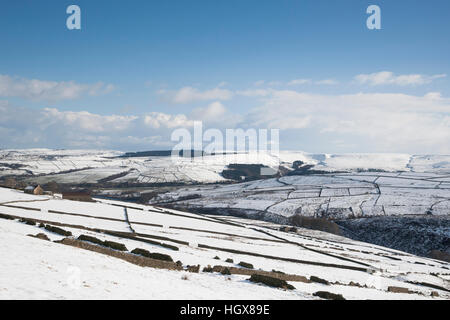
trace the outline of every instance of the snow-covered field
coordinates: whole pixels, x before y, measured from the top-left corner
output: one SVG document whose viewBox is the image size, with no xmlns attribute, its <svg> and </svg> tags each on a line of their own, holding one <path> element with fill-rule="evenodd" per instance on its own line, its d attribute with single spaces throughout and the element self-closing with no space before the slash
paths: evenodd
<svg viewBox="0 0 450 320">
<path fill-rule="evenodd" d="M 151 203 L 173 208 L 179 208 L 204 213 L 228 215 L 236 215 L 280 223 L 297 225 L 298 217 L 323 218 L 336 222 L 335 229 L 320 229 L 335 232 L 336 228 L 344 235 L 353 239 L 372 243 L 428 257 L 435 250 L 450 253 L 450 190 L 449 175 L 440 173 L 408 172 L 355 172 L 353 173 L 337 173 L 291 176 L 228 185 L 204 186 L 193 188 L 181 187 L 162 194 L 152 199 Z"/>
<path fill-rule="evenodd" d="M 26 195 L 19 191 L 0 188 L 0 214 L 12 216 L 15 220 L 0 219 L 0 255 L 2 259 L 0 266 L 0 299 L 7 299 L 79 299 L 112 299 L 116 298 L 133 299 L 318 299 L 312 294 L 320 290 L 343 295 L 347 299 L 450 299 L 450 264 L 321 232 L 298 228 L 296 233 L 279 231 L 280 226 L 273 223 L 225 216 L 205 216 L 184 212 L 116 201 L 99 199 L 94 203 L 88 203 L 56 199 L 50 197 Z M 184 269 L 188 265 L 200 265 L 200 273 L 159 269 L 138 266 L 104 254 L 27 236 L 44 232 L 52 241 L 65 238 L 38 226 L 21 223 L 18 218 L 28 218 L 55 224 L 72 233 L 74 239 L 83 234 L 124 244 L 129 251 L 138 248 L 169 255 L 176 261 L 181 261 Z M 271 271 L 276 270 L 289 275 L 302 276 L 308 279 L 312 276 L 327 280 L 329 284 L 313 282 L 287 281 L 296 288 L 292 290 L 279 289 L 249 282 L 249 275 L 210 273 L 202 272 L 203 267 L 218 265 L 243 269 L 237 264 L 241 261 L 253 264 L 255 270 Z M 178 251 L 163 246 L 142 241 L 144 239 L 151 239 L 179 247 Z M 392 287 L 408 289 L 410 293 L 392 292 Z M 127 237 L 105 233 L 110 231 L 123 232 Z"/>
<path fill-rule="evenodd" d="M 33 176 L 34 182 L 43 183 L 54 180 L 61 183 L 94 183 L 106 180 L 110 182 L 119 183 L 127 182 L 138 183 L 165 183 L 169 182 L 200 183 L 209 183 L 226 181 L 220 174 L 231 163 L 247 164 L 262 164 L 277 170 L 280 165 L 290 169 L 294 161 L 302 161 L 308 165 L 314 165 L 313 169 L 330 172 L 339 171 L 373 170 L 438 173 L 450 173 L 450 156 L 438 155 L 421 156 L 402 154 L 344 154 L 340 155 L 282 151 L 276 156 L 265 153 L 232 154 L 208 156 L 193 159 L 164 157 L 121 157 L 125 153 L 113 151 L 64 150 L 31 149 L 27 150 L 0 150 L 0 176 L 16 175 Z"/>
<path fill-rule="evenodd" d="M 304 216 L 339 219 L 362 217 L 411 215 L 448 215 L 450 211 L 450 185 L 447 174 L 402 172 L 398 173 L 372 172 L 348 173 L 292 176 L 221 186 L 203 186 L 195 189 L 189 188 L 181 188 L 161 195 L 152 202 L 157 203 L 169 203 L 176 206 L 191 208 L 201 208 L 230 209 L 262 215 L 278 216 L 281 221 L 296 214 Z M 195 194 L 202 197 L 189 197 Z"/>
</svg>

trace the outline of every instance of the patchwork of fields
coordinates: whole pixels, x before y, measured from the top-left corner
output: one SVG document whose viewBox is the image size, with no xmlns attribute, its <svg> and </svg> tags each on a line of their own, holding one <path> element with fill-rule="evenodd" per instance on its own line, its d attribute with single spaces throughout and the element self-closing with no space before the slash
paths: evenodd
<svg viewBox="0 0 450 320">
<path fill-rule="evenodd" d="M 372 172 L 357 173 L 322 174 L 298 176 L 290 176 L 230 185 L 218 186 L 201 186 L 197 188 L 182 188 L 162 195 L 152 202 L 170 204 L 176 206 L 194 209 L 199 208 L 226 209 L 239 210 L 242 214 L 264 216 L 283 222 L 288 218 L 296 214 L 309 217 L 333 219 L 341 219 L 382 216 L 419 215 L 433 215 L 437 216 L 446 215 L 450 212 L 450 174 L 402 172 L 398 173 Z"/>
</svg>

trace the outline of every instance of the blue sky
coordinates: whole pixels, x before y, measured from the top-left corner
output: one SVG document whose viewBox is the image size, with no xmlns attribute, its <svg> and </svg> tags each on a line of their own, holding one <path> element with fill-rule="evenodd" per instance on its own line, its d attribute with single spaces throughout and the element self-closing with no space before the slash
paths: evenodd
<svg viewBox="0 0 450 320">
<path fill-rule="evenodd" d="M 280 128 L 281 148 L 320 152 L 379 152 L 450 153 L 450 109 L 449 96 L 450 43 L 448 36 L 450 29 L 450 4 L 447 0 L 345 1 L 267 1 L 261 0 L 193 1 L 31 1 L 17 0 L 0 3 L 0 107 L 4 115 L 0 121 L 0 148 L 48 147 L 53 148 L 111 148 L 123 150 L 163 149 L 170 146 L 170 133 L 179 126 L 190 127 L 193 120 L 202 120 L 207 128 Z M 73 3 L 81 7 L 82 30 L 68 30 L 66 8 Z M 381 7 L 382 30 L 368 30 L 366 9 L 371 3 Z"/>
</svg>

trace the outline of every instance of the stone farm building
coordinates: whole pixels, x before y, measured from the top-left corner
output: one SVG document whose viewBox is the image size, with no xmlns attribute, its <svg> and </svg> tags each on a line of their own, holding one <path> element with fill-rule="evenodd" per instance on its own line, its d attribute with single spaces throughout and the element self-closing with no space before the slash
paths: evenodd
<svg viewBox="0 0 450 320">
<path fill-rule="evenodd" d="M 24 191 L 25 193 L 37 195 L 43 195 L 44 193 L 44 192 L 43 188 L 39 185 L 35 186 L 27 186 Z"/>
</svg>

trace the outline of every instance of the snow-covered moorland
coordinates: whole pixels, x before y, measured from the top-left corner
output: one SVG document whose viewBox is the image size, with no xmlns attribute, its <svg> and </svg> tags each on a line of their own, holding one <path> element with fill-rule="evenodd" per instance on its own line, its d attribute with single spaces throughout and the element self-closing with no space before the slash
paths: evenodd
<svg viewBox="0 0 450 320">
<path fill-rule="evenodd" d="M 312 166 L 314 170 L 329 172 L 343 171 L 372 170 L 418 172 L 450 173 L 450 156 L 444 156 L 434 155 L 422 156 L 402 154 L 346 154 L 338 155 L 283 151 L 277 156 L 265 153 L 257 153 L 253 152 L 241 154 L 212 155 L 191 159 L 179 157 L 173 158 L 165 156 L 128 156 L 122 152 L 113 151 L 28 149 L 30 150 L 0 150 L 0 177 L 13 175 L 17 176 L 32 177 L 34 182 L 45 183 L 53 180 L 59 183 L 97 183 L 103 181 L 107 181 L 111 183 L 139 183 L 143 184 L 162 183 L 207 183 L 222 182 L 228 180 L 220 174 L 230 164 L 261 164 L 278 170 L 279 166 L 290 168 L 295 161 L 301 161 L 306 165 Z"/>
<path fill-rule="evenodd" d="M 105 200 L 89 203 L 55 199 L 49 196 L 31 196 L 15 190 L 0 188 L 0 255 L 2 259 L 0 266 L 0 299 L 44 298 L 49 299 L 78 298 L 83 299 L 95 298 L 104 299 L 120 298 L 161 299 L 319 299 L 313 293 L 323 291 L 341 295 L 347 299 L 450 299 L 450 264 L 360 242 L 329 234 L 300 228 L 294 232 L 279 231 L 280 226 L 272 223 L 222 216 L 206 216 L 155 207 Z M 137 248 L 170 256 L 174 262 L 164 262 L 166 267 L 143 266 L 133 263 L 137 256 L 129 252 Z M 275 288 L 248 281 L 252 273 L 262 273 L 285 279 L 295 289 Z M 107 240 L 125 245 L 127 251 L 123 252 L 106 248 Z M 102 245 L 76 240 L 80 235 L 95 237 Z M 49 224 L 71 232 L 71 236 L 56 234 Z M 230 275 L 203 269 L 208 266 L 220 266 L 216 271 L 228 268 Z M 51 241 L 28 236 L 41 233 Z M 186 268 L 198 265 L 198 272 L 188 272 Z M 159 260 L 139 257 L 151 264 Z M 247 265 L 240 262 L 253 265 L 252 269 Z"/>
<path fill-rule="evenodd" d="M 151 203 L 203 213 L 217 213 L 243 216 L 276 222 L 304 226 L 298 221 L 305 217 L 313 219 L 324 218 L 335 222 L 340 226 L 334 225 L 342 234 L 353 239 L 377 244 L 416 254 L 428 256 L 435 250 L 450 253 L 450 188 L 449 175 L 441 173 L 391 172 L 354 172 L 352 173 L 337 173 L 291 176 L 261 180 L 229 185 L 211 186 L 204 186 L 193 188 L 182 187 L 160 195 L 152 199 Z"/>
<path fill-rule="evenodd" d="M 339 219 L 362 217 L 411 215 L 448 215 L 450 211 L 450 182 L 447 174 L 402 172 L 393 173 L 383 172 L 365 172 L 361 173 L 342 173 L 289 176 L 222 186 L 204 186 L 196 188 L 182 188 L 161 195 L 152 202 L 157 203 L 165 203 L 194 209 L 199 208 L 228 209 L 239 210 L 243 213 L 255 212 L 260 217 L 266 215 L 279 218 L 279 222 L 284 222 L 283 218 L 288 218 L 296 214 L 304 216 Z M 200 195 L 193 198 L 193 194 Z"/>
</svg>

